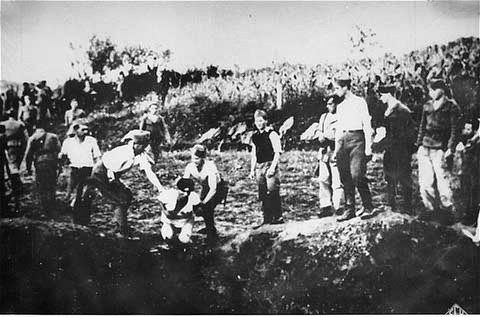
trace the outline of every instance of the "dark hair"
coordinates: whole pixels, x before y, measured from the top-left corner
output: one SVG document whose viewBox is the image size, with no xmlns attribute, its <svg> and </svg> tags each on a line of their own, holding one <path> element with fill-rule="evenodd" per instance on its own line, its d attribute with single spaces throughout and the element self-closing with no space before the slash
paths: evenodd
<svg viewBox="0 0 480 317">
<path fill-rule="evenodd" d="M 189 191 L 193 191 L 194 189 L 194 183 L 192 179 L 188 178 L 180 178 L 177 182 L 177 188 L 182 191 L 184 192 Z"/>
</svg>

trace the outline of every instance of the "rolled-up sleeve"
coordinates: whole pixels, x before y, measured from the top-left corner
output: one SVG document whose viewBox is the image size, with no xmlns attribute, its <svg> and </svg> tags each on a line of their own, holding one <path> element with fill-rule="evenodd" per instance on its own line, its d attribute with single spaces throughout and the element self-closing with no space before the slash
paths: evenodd
<svg viewBox="0 0 480 317">
<path fill-rule="evenodd" d="M 274 131 L 273 131 L 269 134 L 269 138 L 271 142 L 274 154 L 275 153 L 280 153 L 282 152 L 281 141 L 279 135 Z"/>
</svg>

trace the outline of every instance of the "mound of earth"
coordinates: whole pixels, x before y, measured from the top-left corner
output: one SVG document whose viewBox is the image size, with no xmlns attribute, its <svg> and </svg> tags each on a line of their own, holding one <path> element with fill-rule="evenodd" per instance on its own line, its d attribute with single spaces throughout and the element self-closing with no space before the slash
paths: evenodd
<svg viewBox="0 0 480 317">
<path fill-rule="evenodd" d="M 23 218 L 5 219 L 0 222 L 1 286 L 0 311 L 5 312 L 25 313 L 166 314 L 262 314 L 386 313 L 444 313 L 455 303 L 470 313 L 480 313 L 479 270 L 480 250 L 455 230 L 430 223 L 419 222 L 409 216 L 387 211 L 378 217 L 365 221 L 356 218 L 338 225 L 333 217 L 303 221 L 291 221 L 282 225 L 271 225 L 233 235 L 223 235 L 215 245 L 206 245 L 196 234 L 194 246 L 186 251 L 164 250 L 157 245 L 162 242 L 156 236 L 142 236 L 131 239 L 118 239 L 113 235 L 97 230 L 66 223 L 35 221 Z"/>
</svg>

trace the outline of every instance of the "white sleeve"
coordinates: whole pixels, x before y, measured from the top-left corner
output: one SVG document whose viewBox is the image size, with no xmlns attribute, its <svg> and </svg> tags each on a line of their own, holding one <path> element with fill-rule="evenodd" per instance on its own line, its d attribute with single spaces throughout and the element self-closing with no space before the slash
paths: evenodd
<svg viewBox="0 0 480 317">
<path fill-rule="evenodd" d="M 193 165 L 192 164 L 194 163 L 188 163 L 185 169 L 183 176 L 183 178 L 191 178 L 192 174 L 191 170 L 192 170 Z"/>
<path fill-rule="evenodd" d="M 273 152 L 276 153 L 282 153 L 281 142 L 279 135 L 274 131 L 273 131 L 269 134 L 269 138 L 272 144 Z"/>
<path fill-rule="evenodd" d="M 66 155 L 68 151 L 68 137 L 67 140 L 66 138 L 62 144 L 61 150 L 60 152 L 61 154 L 65 154 Z"/>
<path fill-rule="evenodd" d="M 143 170 L 151 169 L 151 163 L 147 154 L 146 153 L 142 153 L 135 157 L 135 160 L 137 164 L 138 164 L 140 169 Z"/>
<path fill-rule="evenodd" d="M 374 133 L 373 132 L 371 124 L 371 117 L 369 113 L 368 106 L 365 100 L 366 99 L 361 98 L 360 100 L 361 104 L 361 109 L 360 113 L 362 117 L 362 123 L 364 132 L 366 136 L 370 136 Z"/>
</svg>

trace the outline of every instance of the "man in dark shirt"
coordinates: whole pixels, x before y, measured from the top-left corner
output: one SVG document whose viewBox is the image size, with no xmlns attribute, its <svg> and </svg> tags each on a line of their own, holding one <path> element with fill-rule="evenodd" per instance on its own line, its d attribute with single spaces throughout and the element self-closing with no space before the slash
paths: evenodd
<svg viewBox="0 0 480 317">
<path fill-rule="evenodd" d="M 25 156 L 25 160 L 31 160 L 34 162 L 37 188 L 43 211 L 46 215 L 53 218 L 56 216 L 55 201 L 55 195 L 57 179 L 58 161 L 58 154 L 60 151 L 60 142 L 56 134 L 46 132 L 44 126 L 40 125 L 29 139 Z"/>
<path fill-rule="evenodd" d="M 420 193 L 423 203 L 427 210 L 420 218 L 427 220 L 431 217 L 433 212 L 438 209 L 437 202 L 439 197 L 441 206 L 439 207 L 447 212 L 444 219 L 446 224 L 452 223 L 453 213 L 452 193 L 448 179 L 448 168 L 451 164 L 458 140 L 458 131 L 457 126 L 459 118 L 459 108 L 453 100 L 447 98 L 445 94 L 448 88 L 442 79 L 431 80 L 429 89 L 432 100 L 429 101 L 424 105 L 422 115 L 417 142 L 419 148 L 417 153 Z"/>
<path fill-rule="evenodd" d="M 383 166 L 385 179 L 387 183 L 387 197 L 388 203 L 393 209 L 396 205 L 397 184 L 400 183 L 402 187 L 402 191 L 405 202 L 405 210 L 411 213 L 412 193 L 411 162 L 411 157 L 414 151 L 415 135 L 414 137 L 415 130 L 413 121 L 411 117 L 411 110 L 394 97 L 396 89 L 394 86 L 379 86 L 380 100 L 387 105 L 384 115 L 384 120 L 386 132 L 386 137 L 379 142 L 374 144 L 373 148 L 379 152 L 385 150 L 383 158 Z"/>
<path fill-rule="evenodd" d="M 251 168 L 249 178 L 256 178 L 258 184 L 259 198 L 262 202 L 263 218 L 263 222 L 260 226 L 264 224 L 278 224 L 283 223 L 280 194 L 279 192 L 280 184 L 280 180 L 278 174 L 278 166 L 281 150 L 281 144 L 279 135 L 272 128 L 267 126 L 267 116 L 265 111 L 261 110 L 257 110 L 254 114 L 256 130 L 252 137 Z"/>
</svg>

